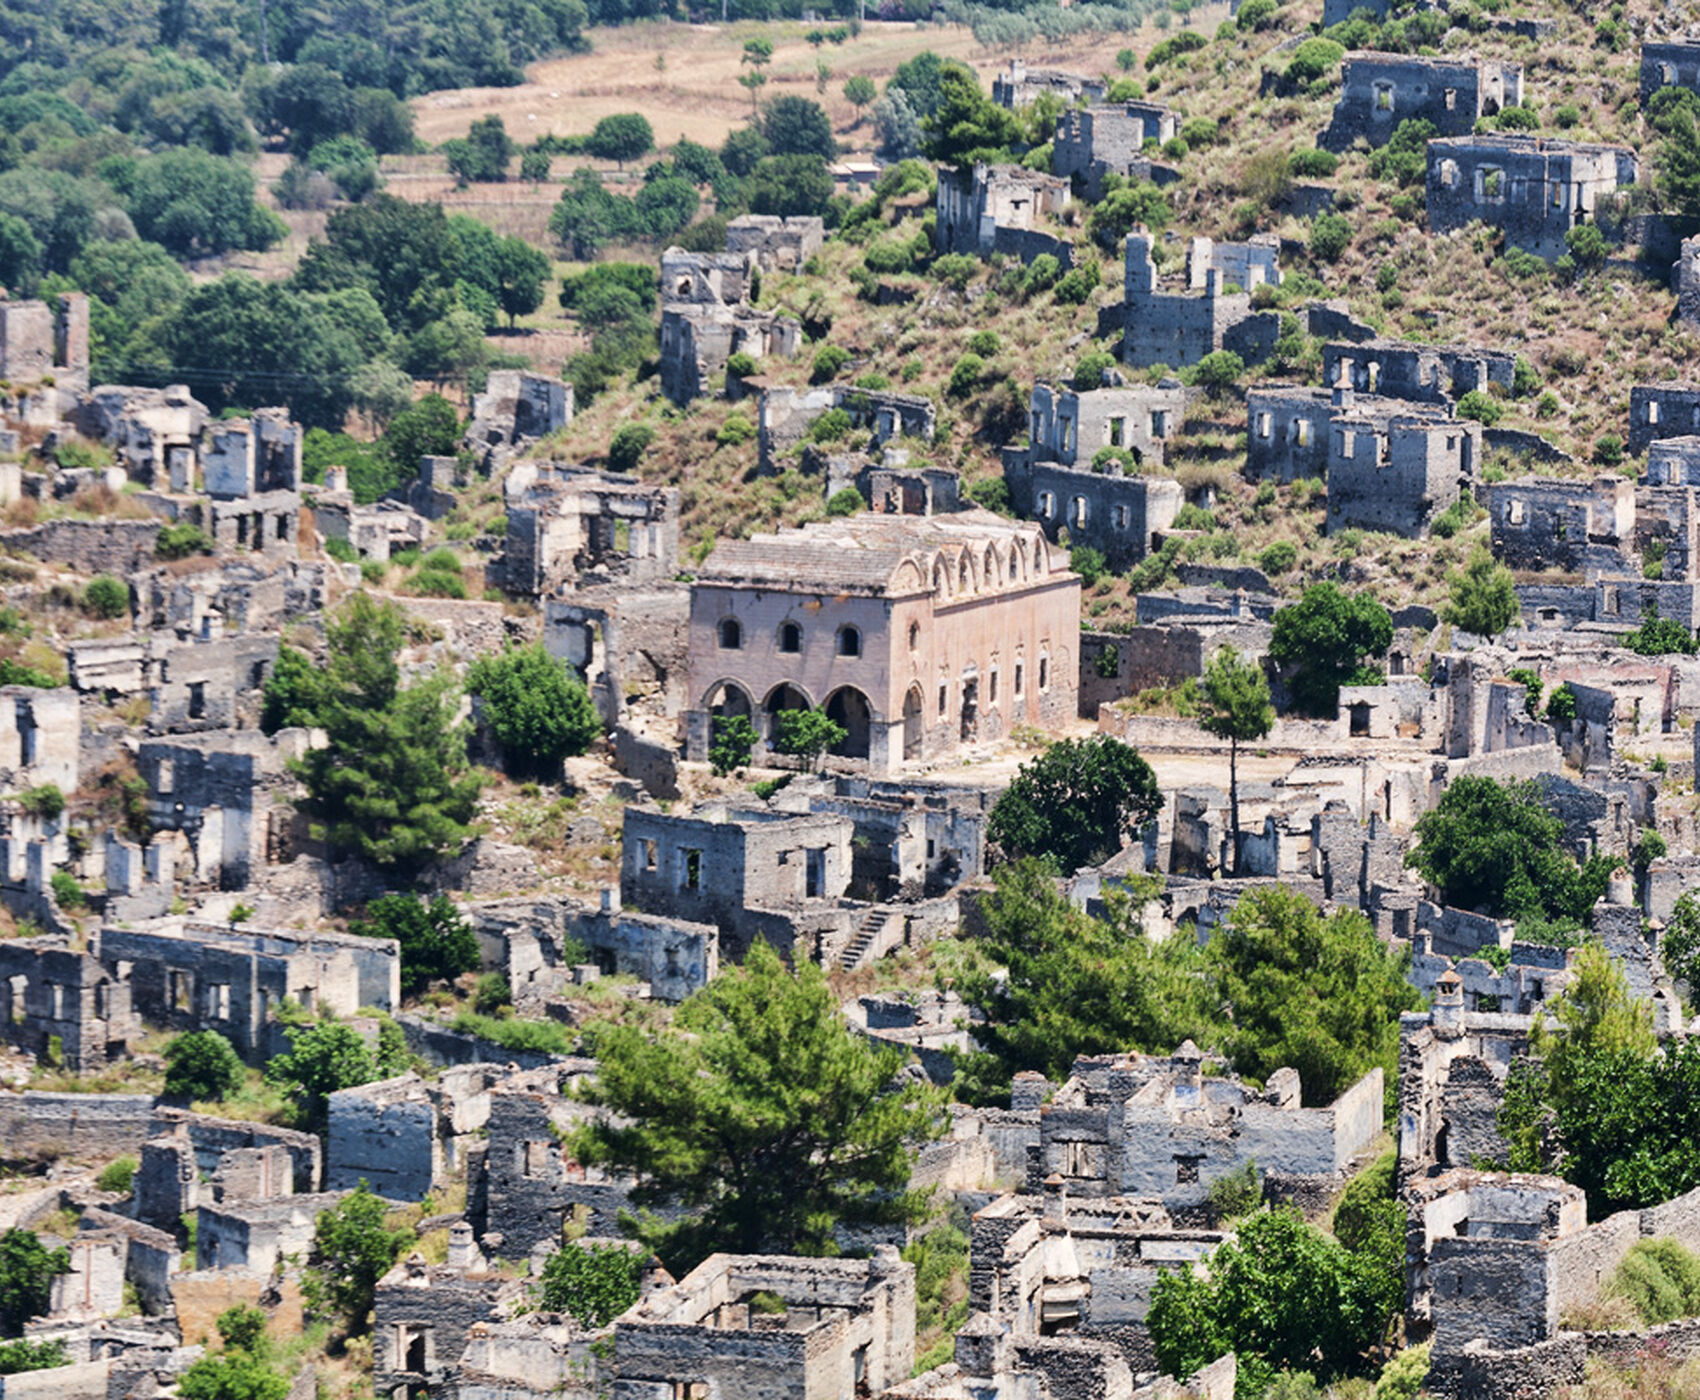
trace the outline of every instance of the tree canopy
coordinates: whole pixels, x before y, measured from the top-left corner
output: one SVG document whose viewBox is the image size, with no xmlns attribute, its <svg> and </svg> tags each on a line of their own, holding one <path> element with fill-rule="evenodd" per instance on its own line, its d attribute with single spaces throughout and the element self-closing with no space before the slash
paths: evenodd
<svg viewBox="0 0 1700 1400">
<path fill-rule="evenodd" d="M 1491 553 L 1485 546 L 1477 546 L 1464 569 L 1452 575 L 1450 597 L 1443 611 L 1443 621 L 1464 631 L 1487 638 L 1497 637 L 1515 622 L 1520 612 L 1513 575 L 1509 569 L 1495 562 Z"/>
<path fill-rule="evenodd" d="M 365 1331 L 378 1280 L 391 1268 L 403 1249 L 415 1239 L 412 1229 L 387 1227 L 388 1204 L 370 1192 L 363 1180 L 355 1190 L 317 1217 L 309 1270 L 304 1279 L 304 1293 L 315 1312 L 340 1314 L 356 1334 Z"/>
<path fill-rule="evenodd" d="M 1295 707 L 1302 713 L 1321 718 L 1333 718 L 1337 709 L 1339 688 L 1345 684 L 1377 684 L 1384 678 L 1365 661 L 1386 654 L 1393 638 L 1392 620 L 1386 609 L 1369 593 L 1348 594 L 1334 583 L 1325 581 L 1308 587 L 1298 602 L 1279 609 L 1274 615 L 1269 657 L 1284 669 L 1287 687 Z"/>
<path fill-rule="evenodd" d="M 927 158 L 943 163 L 964 166 L 980 161 L 1008 160 L 1012 150 L 1022 144 L 1023 131 L 1017 116 L 987 98 L 971 70 L 953 64 L 944 66 L 938 74 L 938 103 L 922 121 Z"/>
<path fill-rule="evenodd" d="M 514 765 L 527 773 L 558 772 L 562 759 L 581 754 L 602 734 L 602 722 L 583 683 L 563 661 L 549 655 L 539 642 L 478 659 L 468 671 L 468 689 L 480 698 L 486 723 Z"/>
<path fill-rule="evenodd" d="M 398 606 L 357 592 L 327 626 L 327 663 L 310 710 L 314 722 L 325 730 L 329 742 L 290 764 L 308 791 L 300 806 L 334 848 L 407 875 L 458 849 L 466 839 L 482 782 L 466 761 L 465 726 L 456 722 L 454 682 L 442 672 L 401 687 L 397 655 L 407 626 Z"/>
<path fill-rule="evenodd" d="M 1563 847 L 1564 824 L 1543 804 L 1540 787 L 1533 781 L 1501 782 L 1490 777 L 1466 775 L 1453 780 L 1435 806 L 1421 816 L 1414 827 L 1419 843 L 1405 861 L 1438 888 L 1444 903 L 1530 924 L 1530 932 L 1561 933 L 1580 927 L 1603 892 L 1614 860 L 1597 855 L 1580 867 Z"/>
<path fill-rule="evenodd" d="M 1107 860 L 1158 811 L 1160 799 L 1154 774 L 1135 749 L 1112 737 L 1100 735 L 1085 739 L 1066 739 L 1051 745 L 1043 754 L 1023 766 L 993 807 L 987 833 L 1009 860 L 1029 856 L 1049 859 L 1066 873 Z"/>
<path fill-rule="evenodd" d="M 602 1328 L 637 1302 L 648 1254 L 617 1243 L 586 1244 L 575 1241 L 566 1244 L 547 1259 L 536 1289 L 537 1304 L 545 1310 L 569 1313 L 583 1328 Z"/>
<path fill-rule="evenodd" d="M 167 1066 L 164 1087 L 166 1095 L 196 1100 L 218 1101 L 228 1097 L 243 1083 L 246 1068 L 229 1041 L 216 1030 L 180 1033 L 167 1048 L 164 1056 Z"/>
<path fill-rule="evenodd" d="M 404 893 L 381 896 L 368 903 L 364 918 L 350 923 L 350 932 L 359 936 L 396 939 L 400 946 L 402 992 L 407 995 L 419 995 L 433 980 L 452 980 L 479 967 L 481 958 L 478 940 L 472 928 L 448 896 L 436 895 L 428 900 Z"/>
<path fill-rule="evenodd" d="M 769 102 L 761 114 L 760 127 L 771 154 L 813 156 L 825 160 L 836 159 L 838 152 L 830 121 L 824 109 L 811 100 L 796 95 L 782 95 Z"/>
<path fill-rule="evenodd" d="M 912 1080 L 896 1078 L 905 1054 L 853 1035 L 837 1012 L 835 998 L 818 964 L 804 959 L 793 973 L 764 941 L 755 941 L 743 966 L 728 970 L 681 1004 L 671 1026 L 651 1036 L 633 1025 L 608 1025 L 596 1033 L 597 1074 L 583 1092 L 588 1103 L 604 1110 L 576 1133 L 571 1146 L 581 1161 L 629 1170 L 639 1178 L 632 1199 L 641 1206 L 673 1201 L 692 1212 L 676 1222 L 648 1219 L 640 1233 L 676 1276 L 713 1252 L 818 1254 L 830 1246 L 835 1224 L 914 1219 L 922 1204 L 907 1188 L 913 1149 L 937 1131 L 938 1096 Z"/>
<path fill-rule="evenodd" d="M 1234 873 L 1238 873 L 1240 857 L 1240 828 L 1237 777 L 1237 750 L 1240 743 L 1255 741 L 1268 735 L 1275 721 L 1267 679 L 1260 665 L 1243 659 L 1235 648 L 1226 647 L 1218 651 L 1207 666 L 1201 688 L 1203 704 L 1199 722 L 1207 734 L 1230 741 L 1230 823 Z"/>
<path fill-rule="evenodd" d="M 47 1312 L 50 1305 L 53 1277 L 70 1271 L 69 1252 L 63 1248 L 49 1248 L 31 1231 L 13 1227 L 0 1234 L 0 1336 L 14 1337 L 20 1335 L 26 1322 Z"/>
</svg>

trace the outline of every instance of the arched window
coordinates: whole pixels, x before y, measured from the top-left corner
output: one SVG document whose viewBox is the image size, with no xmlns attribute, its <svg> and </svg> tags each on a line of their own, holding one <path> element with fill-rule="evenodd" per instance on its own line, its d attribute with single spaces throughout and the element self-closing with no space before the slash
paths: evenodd
<svg viewBox="0 0 1700 1400">
<path fill-rule="evenodd" d="M 859 657 L 861 653 L 861 639 L 859 629 L 852 626 L 846 626 L 838 632 L 838 655 L 845 657 Z"/>
<path fill-rule="evenodd" d="M 742 636 L 741 623 L 735 618 L 725 618 L 718 624 L 718 644 L 721 649 L 735 650 L 741 648 Z"/>
<path fill-rule="evenodd" d="M 778 648 L 781 653 L 795 654 L 801 652 L 802 628 L 795 622 L 787 621 L 779 628 Z"/>
<path fill-rule="evenodd" d="M 921 634 L 921 630 L 918 621 L 912 621 L 909 626 L 908 633 L 908 642 L 909 648 L 912 652 L 918 650 Z"/>
</svg>

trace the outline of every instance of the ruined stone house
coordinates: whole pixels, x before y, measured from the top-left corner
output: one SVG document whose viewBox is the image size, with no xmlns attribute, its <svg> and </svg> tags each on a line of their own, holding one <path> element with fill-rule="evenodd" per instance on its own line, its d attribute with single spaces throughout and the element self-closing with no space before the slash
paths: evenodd
<svg viewBox="0 0 1700 1400">
<path fill-rule="evenodd" d="M 717 380 L 732 355 L 742 353 L 759 362 L 770 355 L 789 357 L 797 353 L 802 343 L 802 327 L 796 320 L 750 306 L 747 301 L 754 255 L 747 253 L 697 254 L 671 247 L 662 254 L 660 353 L 663 392 L 678 405 L 718 389 Z"/>
<path fill-rule="evenodd" d="M 347 1193 L 333 1192 L 225 1202 L 218 1204 L 203 1202 L 196 1212 L 195 1249 L 197 1270 L 225 1270 L 269 1280 L 290 1256 L 305 1258 L 311 1254 L 318 1216 L 341 1202 Z"/>
<path fill-rule="evenodd" d="M 995 103 L 1011 110 L 1030 105 L 1043 93 L 1054 95 L 1070 106 L 1082 101 L 1089 103 L 1102 102 L 1106 86 L 1102 79 L 1055 69 L 1030 67 L 1021 58 L 1012 58 L 1007 67 L 993 78 L 992 99 Z"/>
<path fill-rule="evenodd" d="M 1639 456 L 1649 451 L 1653 443 L 1666 439 L 1690 437 L 1700 432 L 1700 387 L 1678 383 L 1631 386 L 1629 423 L 1626 444 L 1628 455 Z"/>
<path fill-rule="evenodd" d="M 982 256 L 1005 252 L 1027 263 L 1048 252 L 1066 269 L 1074 263 L 1070 244 L 1044 231 L 1043 220 L 1061 217 L 1073 200 L 1068 180 L 1015 165 L 989 165 L 977 162 L 970 168 L 940 167 L 936 194 L 937 228 L 934 241 L 941 252 Z"/>
<path fill-rule="evenodd" d="M 70 688 L 45 689 L 23 686 L 0 687 L 0 784 L 15 792 L 51 783 L 68 793 L 78 789 L 80 768 L 81 708 L 79 695 Z"/>
<path fill-rule="evenodd" d="M 576 590 L 564 597 L 544 597 L 543 643 L 549 653 L 573 666 L 584 679 L 600 714 L 610 727 L 618 727 L 634 698 L 648 697 L 664 714 L 677 715 L 686 700 L 689 606 L 687 589 L 669 578 L 643 587 L 627 581 Z"/>
<path fill-rule="evenodd" d="M 683 1394 L 736 1395 L 751 1400 L 848 1400 L 877 1393 L 908 1378 L 914 1365 L 914 1268 L 885 1245 L 867 1259 L 820 1259 L 783 1256 L 712 1255 L 675 1285 L 654 1291 L 615 1321 L 613 1400 L 650 1400 Z M 752 1298 L 776 1295 L 784 1309 L 775 1313 Z"/>
<path fill-rule="evenodd" d="M 1140 225 L 1127 236 L 1125 254 L 1122 360 L 1135 367 L 1192 365 L 1216 350 L 1231 349 L 1251 364 L 1265 359 L 1279 332 L 1279 318 L 1273 313 L 1254 313 L 1250 295 L 1258 285 L 1280 283 L 1274 242 L 1257 240 L 1242 244 L 1217 244 L 1206 238 L 1194 238 L 1189 243 L 1182 289 L 1165 288 L 1152 255 L 1154 237 Z"/>
<path fill-rule="evenodd" d="M 678 572 L 679 489 L 645 484 L 635 478 L 540 463 L 519 463 L 510 472 L 504 484 L 507 528 L 503 553 L 492 570 L 508 593 L 535 598 L 569 591 L 579 586 L 612 583 L 644 585 L 669 580 Z"/>
<path fill-rule="evenodd" d="M 570 425 L 574 414 L 574 393 L 572 383 L 523 370 L 496 370 L 489 373 L 485 390 L 473 397 L 472 412 L 465 437 L 468 450 L 474 454 L 480 469 L 488 475 L 495 467 L 506 463 L 528 444 Z"/>
<path fill-rule="evenodd" d="M 1373 148 L 1386 144 L 1399 124 L 1410 119 L 1430 122 L 1437 137 L 1471 136 L 1478 119 L 1495 115 L 1504 107 L 1519 105 L 1522 99 L 1522 65 L 1485 62 L 1472 55 L 1429 57 L 1358 50 L 1348 53 L 1342 65 L 1341 92 L 1329 126 L 1317 141 L 1324 150 L 1345 151 L 1360 138 Z"/>
<path fill-rule="evenodd" d="M 416 1252 L 397 1263 L 378 1283 L 374 1291 L 372 1339 L 373 1392 L 390 1400 L 407 1400 L 411 1395 L 439 1391 L 461 1362 L 474 1326 L 501 1320 L 525 1291 L 523 1282 L 489 1268 L 470 1241 L 470 1227 L 463 1222 L 450 1227 L 449 1261 L 431 1266 Z"/>
<path fill-rule="evenodd" d="M 220 420 L 210 425 L 204 438 L 200 463 L 206 501 L 183 507 L 177 518 L 196 520 L 224 549 L 235 551 L 294 553 L 299 532 L 302 431 L 283 408 L 257 410 L 250 419 Z"/>
<path fill-rule="evenodd" d="M 1667 86 L 1700 91 L 1700 43 L 1692 39 L 1678 39 L 1642 43 L 1640 57 L 1639 100 L 1644 109 L 1655 93 Z"/>
<path fill-rule="evenodd" d="M 825 240 L 824 222 L 817 216 L 791 216 L 782 218 L 774 215 L 744 214 L 728 222 L 726 251 L 730 254 L 751 257 L 761 271 L 800 271 L 809 258 L 819 251 Z"/>
<path fill-rule="evenodd" d="M 798 389 L 767 385 L 761 392 L 757 416 L 759 465 L 763 471 L 778 471 L 781 457 L 807 440 L 811 426 L 827 413 L 840 409 L 849 417 L 852 429 L 869 431 L 874 444 L 883 447 L 906 437 L 930 444 L 937 428 L 937 406 L 930 398 L 887 390 L 867 390 L 844 382 Z"/>
<path fill-rule="evenodd" d="M 1184 490 L 1175 479 L 1125 473 L 1118 462 L 1108 462 L 1100 471 L 1083 462 L 1073 467 L 1042 460 L 1005 467 L 1012 505 L 1017 514 L 1038 524 L 1051 542 L 1071 548 L 1088 547 L 1099 549 L 1111 570 L 1122 571 L 1138 563 L 1157 547 L 1158 537 L 1170 529 L 1185 500 Z"/>
<path fill-rule="evenodd" d="M 1381 1127 L 1382 1071 L 1372 1070 L 1328 1107 L 1302 1108 L 1297 1073 L 1278 1069 L 1260 1094 L 1230 1075 L 1203 1075 L 1204 1056 L 1188 1041 L 1171 1056 L 1114 1056 L 1077 1060 L 1070 1078 L 1040 1111 L 1040 1143 L 1029 1159 L 1028 1188 L 1036 1191 L 1053 1175 L 1062 1178 L 1070 1197 L 1129 1196 L 1159 1201 L 1170 1211 L 1200 1208 L 1207 1200 L 1211 1182 L 1254 1164 L 1261 1178 L 1295 1199 L 1324 1204 L 1338 1188 L 1350 1160 L 1371 1142 Z"/>
<path fill-rule="evenodd" d="M 1036 381 L 1030 397 L 1029 432 L 1031 460 L 1087 467 L 1104 447 L 1130 451 L 1137 466 L 1162 466 L 1165 444 L 1178 432 L 1188 404 L 1196 395 L 1171 378 L 1155 386 L 1127 384 L 1112 370 L 1114 381 L 1085 391 Z"/>
<path fill-rule="evenodd" d="M 1162 104 L 1132 100 L 1121 103 L 1073 108 L 1060 116 L 1053 142 L 1052 169 L 1057 176 L 1073 181 L 1078 178 L 1089 198 L 1100 198 L 1106 174 L 1148 179 L 1162 171 L 1145 153 L 1148 141 L 1164 144 L 1179 134 L 1180 114 Z"/>
<path fill-rule="evenodd" d="M 61 420 L 77 394 L 87 386 L 89 366 L 89 298 L 81 292 L 61 292 L 46 300 L 0 300 L 0 377 L 11 385 L 24 422 L 49 428 Z"/>
<path fill-rule="evenodd" d="M 1551 260 L 1566 253 L 1565 233 L 1592 218 L 1599 205 L 1638 180 L 1636 153 L 1625 147 L 1567 142 L 1542 137 L 1497 133 L 1431 140 L 1427 148 L 1427 227 L 1433 235 L 1455 232 L 1476 221 L 1503 230 L 1507 244 Z"/>
<path fill-rule="evenodd" d="M 72 420 L 83 435 L 109 445 L 131 481 L 161 490 L 185 494 L 197 490 L 200 442 L 209 417 L 207 408 L 183 385 L 152 388 L 103 384 L 81 396 Z"/>
<path fill-rule="evenodd" d="M 481 1134 L 489 1118 L 490 1088 L 508 1073 L 505 1067 L 483 1064 L 444 1067 L 433 1081 L 411 1073 L 328 1095 L 324 1174 L 327 1190 L 352 1190 L 364 1181 L 372 1191 L 392 1201 L 418 1201 L 462 1170 L 467 1147 Z"/>
<path fill-rule="evenodd" d="M 55 1059 L 77 1073 L 96 1071 L 124 1056 L 138 1029 L 132 1014 L 130 987 L 103 967 L 96 957 L 72 948 L 64 936 L 52 935 L 0 942 L 0 987 L 6 998 L 4 1015 L 0 1015 L 0 1034 L 7 1043 L 46 1062 Z"/>
<path fill-rule="evenodd" d="M 1327 475 L 1329 534 L 1348 528 L 1382 531 L 1412 538 L 1425 538 L 1433 519 L 1459 501 L 1461 485 L 1473 477 L 1482 449 L 1482 427 L 1475 420 L 1453 418 L 1449 411 L 1423 405 L 1371 406 L 1344 403 L 1330 423 Z"/>
<path fill-rule="evenodd" d="M 216 1029 L 246 1058 L 254 1063 L 285 1047 L 276 1011 L 286 998 L 311 1011 L 352 1019 L 362 1006 L 388 1011 L 400 1006 L 399 955 L 396 941 L 338 934 L 223 926 L 171 917 L 136 928 L 103 927 L 93 954 L 110 976 L 127 987 L 133 1014 L 154 1028 L 186 1031 Z"/>
<path fill-rule="evenodd" d="M 873 773 L 888 774 L 905 761 L 932 758 L 1022 722 L 1048 728 L 1074 714 L 1077 677 L 1079 583 L 1039 530 L 975 510 L 948 516 L 865 515 L 721 543 L 700 568 L 691 588 L 689 687 L 693 707 L 685 712 L 687 756 L 706 756 L 714 714 L 744 714 L 771 740 L 780 711 L 820 706 L 847 731 L 834 755 L 866 762 Z"/>
<path fill-rule="evenodd" d="M 1473 391 L 1488 392 L 1494 384 L 1509 393 L 1514 384 L 1516 358 L 1512 353 L 1465 345 L 1439 345 L 1378 339 L 1329 343 L 1323 347 L 1323 384 L 1329 388 L 1347 388 L 1360 395 L 1377 395 L 1389 399 L 1442 404 Z"/>
</svg>

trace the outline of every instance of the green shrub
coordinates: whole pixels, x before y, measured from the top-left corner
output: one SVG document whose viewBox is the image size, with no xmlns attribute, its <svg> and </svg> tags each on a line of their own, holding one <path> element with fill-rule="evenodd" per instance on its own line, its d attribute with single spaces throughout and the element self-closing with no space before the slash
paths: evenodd
<svg viewBox="0 0 1700 1400">
<path fill-rule="evenodd" d="M 971 393 L 978 384 L 985 368 L 984 361 L 977 355 L 969 353 L 960 357 L 953 367 L 948 386 L 948 391 L 951 396 L 961 398 Z"/>
<path fill-rule="evenodd" d="M 634 473 L 653 440 L 655 432 L 648 424 L 630 423 L 619 427 L 612 436 L 608 453 L 608 464 L 613 471 L 624 473 Z"/>
<path fill-rule="evenodd" d="M 1608 1294 L 1625 1298 L 1634 1306 L 1644 1324 L 1652 1326 L 1700 1314 L 1700 1259 L 1674 1239 L 1659 1238 L 1639 1241 L 1622 1260 L 1608 1286 Z"/>
<path fill-rule="evenodd" d="M 887 240 L 870 246 L 864 254 L 864 266 L 875 275 L 891 275 L 911 271 L 912 261 L 909 245 L 904 242 Z"/>
<path fill-rule="evenodd" d="M 1213 531 L 1216 527 L 1216 519 L 1209 510 L 1191 503 L 1186 503 L 1179 508 L 1173 522 L 1174 528 L 1180 530 Z"/>
<path fill-rule="evenodd" d="M 1054 298 L 1060 303 L 1071 305 L 1084 305 L 1100 286 L 1100 276 L 1096 265 L 1073 268 L 1058 281 L 1054 290 Z"/>
<path fill-rule="evenodd" d="M 716 435 L 717 446 L 737 446 L 752 440 L 756 435 L 756 429 L 743 414 L 729 414 L 722 424 Z"/>
<path fill-rule="evenodd" d="M 1069 555 L 1071 569 L 1080 576 L 1083 585 L 1089 588 L 1095 586 L 1106 573 L 1107 565 L 1105 557 L 1101 551 L 1086 545 L 1072 548 Z"/>
<path fill-rule="evenodd" d="M 1328 38 L 1314 37 L 1302 42 L 1295 51 L 1285 71 L 1286 82 L 1295 86 L 1306 86 L 1332 76 L 1345 51 L 1342 45 Z"/>
<path fill-rule="evenodd" d="M 1202 117 L 1190 118 L 1182 124 L 1178 135 L 1191 149 L 1214 144 L 1218 138 L 1219 133 L 1218 124 L 1215 120 Z"/>
<path fill-rule="evenodd" d="M 1310 250 L 1313 256 L 1324 262 L 1333 263 L 1337 261 L 1350 243 L 1352 236 L 1352 226 L 1347 219 L 1330 211 L 1323 211 L 1313 220 L 1309 243 Z"/>
<path fill-rule="evenodd" d="M 101 1191 L 119 1194 L 126 1194 L 130 1192 L 134 1176 L 139 1164 L 136 1158 L 129 1156 L 122 1156 L 108 1164 L 97 1177 L 97 1186 Z"/>
<path fill-rule="evenodd" d="M 1011 499 L 1006 479 L 1000 475 L 982 478 L 971 485 L 967 492 L 969 499 L 981 508 L 1006 516 L 1012 514 Z"/>
<path fill-rule="evenodd" d="M 1549 721 L 1564 723 L 1574 720 L 1577 708 L 1576 694 L 1568 681 L 1555 688 L 1548 700 L 1544 717 Z"/>
<path fill-rule="evenodd" d="M 218 1032 L 209 1030 L 180 1034 L 167 1046 L 164 1057 L 167 1065 L 164 1087 L 167 1096 L 190 1100 L 219 1101 L 229 1097 L 242 1084 L 245 1077 L 245 1066 L 228 1040 Z"/>
<path fill-rule="evenodd" d="M 1055 285 L 1061 276 L 1061 265 L 1054 255 L 1046 253 L 1038 256 L 1028 265 L 1022 278 L 1022 290 L 1025 295 L 1031 296 L 1048 289 Z"/>
<path fill-rule="evenodd" d="M 1521 398 L 1533 394 L 1540 385 L 1540 377 L 1532 364 L 1526 357 L 1519 355 L 1515 361 L 1512 388 L 1513 396 Z"/>
<path fill-rule="evenodd" d="M 463 1011 L 453 1022 L 452 1029 L 463 1034 L 474 1035 L 508 1049 L 567 1055 L 573 1052 L 576 1042 L 563 1025 L 553 1021 L 502 1019 Z"/>
<path fill-rule="evenodd" d="M 1287 163 L 1292 175 L 1301 178 L 1327 178 L 1335 175 L 1340 159 L 1335 153 L 1317 148 L 1308 148 L 1292 152 Z M 1248 0 L 1249 4 L 1258 0 Z"/>
<path fill-rule="evenodd" d="M 1208 41 L 1205 36 L 1195 30 L 1186 30 L 1160 41 L 1147 55 L 1144 65 L 1149 72 L 1183 55 L 1207 47 Z"/>
<path fill-rule="evenodd" d="M 967 348 L 969 352 L 984 358 L 990 358 L 999 352 L 1001 341 L 996 331 L 989 329 L 983 329 L 976 332 L 970 337 Z"/>
<path fill-rule="evenodd" d="M 487 1016 L 499 1016 L 505 1012 L 511 1013 L 513 998 L 511 987 L 506 976 L 496 971 L 480 975 L 475 985 L 473 1008 L 475 1013 Z"/>
<path fill-rule="evenodd" d="M 1459 399 L 1455 409 L 1457 417 L 1473 419 L 1490 428 L 1498 423 L 1503 415 L 1503 407 L 1495 400 L 1481 390 L 1470 390 Z"/>
<path fill-rule="evenodd" d="M 844 517 L 860 513 L 865 507 L 865 503 L 859 491 L 854 486 L 847 486 L 834 493 L 826 502 L 826 512 L 829 517 Z"/>
<path fill-rule="evenodd" d="M 323 539 L 324 554 L 341 563 L 358 563 L 359 557 L 356 548 L 345 538 L 330 536 Z"/>
<path fill-rule="evenodd" d="M 30 814 L 50 822 L 58 819 L 65 809 L 66 801 L 64 794 L 56 784 L 46 783 L 27 790 L 17 799 L 21 807 Z"/>
<path fill-rule="evenodd" d="M 1541 124 L 1538 112 L 1532 107 L 1521 105 L 1507 107 L 1501 110 L 1496 119 L 1497 130 L 1505 131 L 1531 131 L 1538 130 Z"/>
<path fill-rule="evenodd" d="M 727 358 L 726 371 L 729 377 L 739 379 L 755 374 L 757 367 L 755 359 L 746 351 L 738 351 Z"/>
<path fill-rule="evenodd" d="M 51 875 L 50 884 L 55 901 L 64 910 L 79 910 L 86 906 L 87 900 L 86 892 L 70 871 L 58 870 Z"/>
<path fill-rule="evenodd" d="M 1297 548 L 1291 541 L 1277 541 L 1266 547 L 1257 557 L 1257 565 L 1268 577 L 1275 577 L 1289 572 L 1297 562 Z"/>
<path fill-rule="evenodd" d="M 1213 351 L 1201 359 L 1194 369 L 1194 382 L 1213 394 L 1220 393 L 1234 386 L 1245 372 L 1245 362 L 1235 351 Z"/>
<path fill-rule="evenodd" d="M 809 435 L 812 441 L 819 443 L 836 441 L 846 436 L 851 431 L 852 421 L 848 412 L 842 408 L 833 408 L 817 418 L 810 428 Z"/>
<path fill-rule="evenodd" d="M 1596 440 L 1594 454 L 1594 461 L 1602 466 L 1615 467 L 1621 464 L 1624 458 L 1624 443 L 1622 438 L 1614 433 L 1606 433 Z"/>
<path fill-rule="evenodd" d="M 89 582 L 82 595 L 81 604 L 84 611 L 95 618 L 114 619 L 127 615 L 130 610 L 130 595 L 128 587 L 119 580 L 108 575 L 100 575 Z"/>
<path fill-rule="evenodd" d="M 1553 121 L 1559 128 L 1567 130 L 1575 127 L 1581 122 L 1582 114 L 1580 108 L 1573 104 L 1562 104 L 1553 111 Z"/>
<path fill-rule="evenodd" d="M 1245 0 L 1235 18 L 1236 26 L 1242 30 L 1257 30 L 1267 28 L 1272 22 L 1279 8 L 1277 0 Z"/>
<path fill-rule="evenodd" d="M 851 358 L 850 353 L 842 347 L 831 345 L 824 345 L 816 353 L 812 362 L 811 382 L 819 384 L 829 382 L 837 377 Z"/>
<path fill-rule="evenodd" d="M 1082 356 L 1076 365 L 1072 378 L 1073 387 L 1081 392 L 1100 387 L 1103 371 L 1114 368 L 1117 363 L 1116 357 L 1107 351 L 1093 350 Z"/>
<path fill-rule="evenodd" d="M 177 522 L 163 527 L 156 538 L 154 552 L 157 557 L 169 560 L 185 558 L 198 553 L 208 553 L 212 551 L 214 542 L 201 527 L 191 522 Z"/>
<path fill-rule="evenodd" d="M 946 254 L 935 259 L 931 266 L 930 271 L 933 277 L 959 291 L 963 290 L 980 269 L 979 260 L 971 255 L 961 254 Z"/>
</svg>

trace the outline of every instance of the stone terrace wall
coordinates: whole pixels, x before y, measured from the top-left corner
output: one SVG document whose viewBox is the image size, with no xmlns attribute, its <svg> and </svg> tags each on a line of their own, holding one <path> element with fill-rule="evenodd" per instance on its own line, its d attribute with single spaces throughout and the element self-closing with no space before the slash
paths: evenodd
<svg viewBox="0 0 1700 1400">
<path fill-rule="evenodd" d="M 10 1158 L 62 1155 L 92 1159 L 108 1158 L 137 1152 L 151 1134 L 155 1100 L 145 1095 L 53 1094 L 29 1091 L 0 1094 L 0 1155 Z"/>
<path fill-rule="evenodd" d="M 62 564 L 82 574 L 108 573 L 121 576 L 133 573 L 154 562 L 154 545 L 162 525 L 159 521 L 116 520 L 112 521 L 82 521 L 61 519 L 51 521 L 27 530 L 0 530 L 0 550 L 51 564 Z"/>
</svg>

